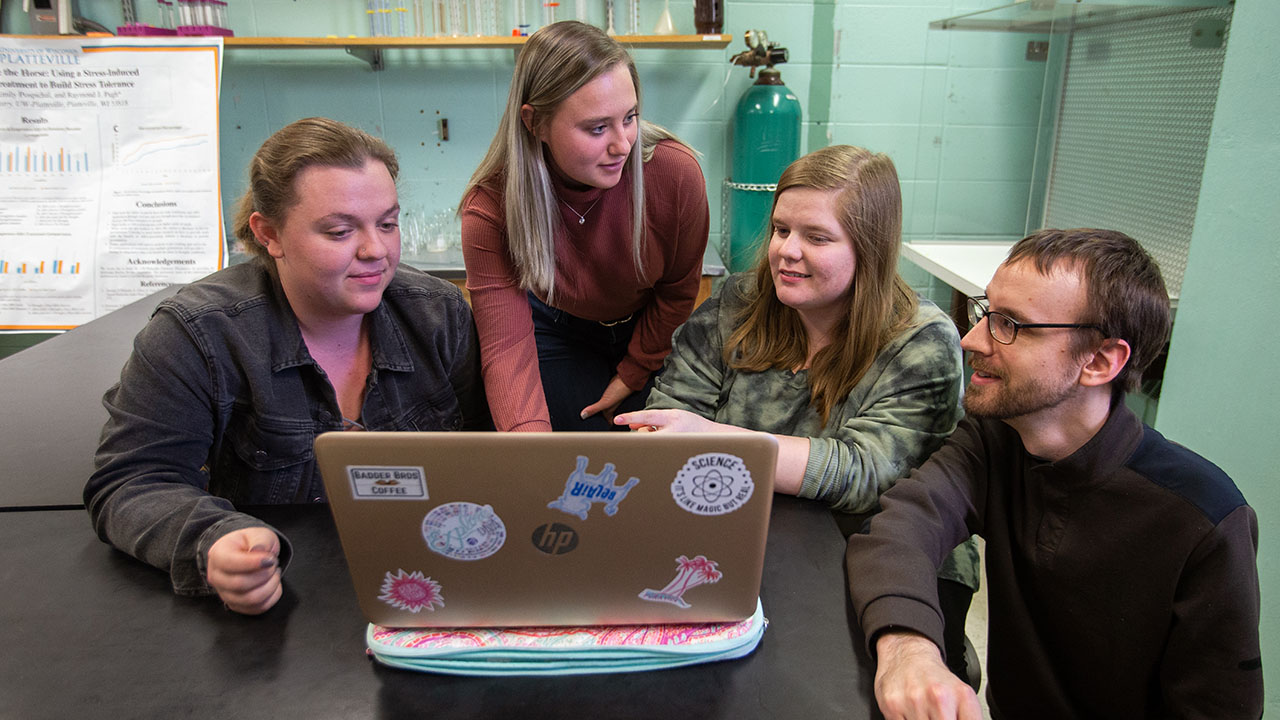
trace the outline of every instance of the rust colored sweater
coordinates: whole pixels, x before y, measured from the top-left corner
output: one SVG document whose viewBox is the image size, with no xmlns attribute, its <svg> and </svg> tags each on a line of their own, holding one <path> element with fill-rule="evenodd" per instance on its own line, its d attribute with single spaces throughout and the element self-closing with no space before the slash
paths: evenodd
<svg viewBox="0 0 1280 720">
<path fill-rule="evenodd" d="M 558 179 L 553 182 L 556 194 L 586 216 L 583 224 L 563 203 L 559 204 L 563 225 L 555 240 L 556 274 L 554 306 L 580 318 L 608 322 L 636 314 L 637 323 L 625 357 L 617 367 L 617 374 L 632 391 L 642 388 L 651 373 L 657 370 L 670 350 L 673 331 L 688 318 L 694 307 L 709 227 L 706 185 L 693 152 L 678 143 L 662 140 L 644 169 L 646 204 L 645 278 L 638 278 L 631 262 L 631 184 L 628 171 L 616 186 L 607 190 L 569 188 Z M 480 341 L 483 376 L 495 425 L 499 431 L 551 431 L 549 416 L 540 378 L 530 306 L 507 246 L 503 190 L 490 187 L 477 188 L 465 199 L 462 211 L 462 240 L 467 279 Z"/>
</svg>

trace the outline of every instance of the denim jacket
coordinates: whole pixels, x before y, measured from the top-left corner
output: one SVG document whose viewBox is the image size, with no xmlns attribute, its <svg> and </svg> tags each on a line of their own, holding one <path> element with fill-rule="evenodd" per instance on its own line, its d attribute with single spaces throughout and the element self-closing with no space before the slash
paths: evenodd
<svg viewBox="0 0 1280 720">
<path fill-rule="evenodd" d="M 325 502 L 325 495 L 313 455 L 313 440 L 319 433 L 344 427 L 334 388 L 309 352 L 278 280 L 254 261 L 216 272 L 163 301 L 138 336 L 120 379 L 103 397 L 109 416 L 83 497 L 99 538 L 147 563 L 169 572 L 175 592 L 186 595 L 209 594 L 205 576 L 208 550 L 217 539 L 235 530 L 266 523 L 233 510 L 235 505 Z M 457 430 L 489 427 L 473 319 L 460 291 L 451 284 L 402 265 L 369 318 L 372 359 L 360 421 L 369 430 Z M 282 534 L 281 566 L 287 562 L 291 550 Z"/>
</svg>

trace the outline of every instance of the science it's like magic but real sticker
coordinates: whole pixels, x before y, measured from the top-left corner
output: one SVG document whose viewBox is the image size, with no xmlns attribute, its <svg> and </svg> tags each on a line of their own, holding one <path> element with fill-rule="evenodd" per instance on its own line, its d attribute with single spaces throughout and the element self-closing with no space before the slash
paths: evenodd
<svg viewBox="0 0 1280 720">
<path fill-rule="evenodd" d="M 706 516 L 727 514 L 740 508 L 750 500 L 754 490 L 754 485 L 751 476 L 742 459 L 726 453 L 705 453 L 690 458 L 676 476 L 671 485 L 673 498 L 677 504 L 688 512 Z"/>
<path fill-rule="evenodd" d="M 389 571 L 385 575 L 378 599 L 398 609 L 409 611 L 415 614 L 424 609 L 433 613 L 437 605 L 442 609 L 445 605 L 439 583 L 419 571 L 408 573 L 399 568 L 395 574 Z"/>
<path fill-rule="evenodd" d="M 365 500 L 423 500 L 428 499 L 425 473 L 422 467 L 412 466 L 347 466 L 347 472 L 354 499 Z"/>
<path fill-rule="evenodd" d="M 490 506 L 461 501 L 443 504 L 431 510 L 424 518 L 422 525 L 422 533 L 429 549 L 448 558 L 467 561 L 484 559 L 496 553 L 504 544 L 506 537 L 506 527 Z"/>
</svg>

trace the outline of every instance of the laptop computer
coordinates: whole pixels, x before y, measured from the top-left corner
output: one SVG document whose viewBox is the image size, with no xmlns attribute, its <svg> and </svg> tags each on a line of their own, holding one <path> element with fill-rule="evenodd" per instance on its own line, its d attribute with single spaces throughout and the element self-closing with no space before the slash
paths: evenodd
<svg viewBox="0 0 1280 720">
<path fill-rule="evenodd" d="M 393 627 L 491 627 L 725 622 L 746 619 L 756 610 L 772 499 L 777 443 L 764 434 L 578 433 L 334 432 L 320 435 L 314 443 L 317 459 L 362 612 L 371 623 Z"/>
</svg>

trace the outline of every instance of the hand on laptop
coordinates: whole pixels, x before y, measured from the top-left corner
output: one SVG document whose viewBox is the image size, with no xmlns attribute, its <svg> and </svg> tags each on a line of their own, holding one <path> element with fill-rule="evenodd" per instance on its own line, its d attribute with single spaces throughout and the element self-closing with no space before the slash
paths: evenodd
<svg viewBox="0 0 1280 720">
<path fill-rule="evenodd" d="M 943 661 L 938 647 L 924 636 L 909 632 L 886 632 L 876 639 L 877 668 L 874 686 L 877 701 L 882 712 L 890 720 L 924 718 L 971 720 L 982 720 L 982 711 L 976 695 L 970 686 L 951 673 Z"/>
<path fill-rule="evenodd" d="M 278 560 L 280 542 L 276 533 L 265 527 L 251 527 L 232 532 L 217 540 L 209 550 L 206 579 L 230 610 L 244 614 L 260 614 L 271 608 L 282 596 L 282 583 Z"/>
<path fill-rule="evenodd" d="M 655 432 L 660 430 L 678 432 L 713 432 L 740 431 L 744 429 L 734 426 L 717 423 L 685 410 L 665 409 L 635 411 L 618 415 L 614 419 L 614 424 L 627 425 L 633 430 L 643 432 Z"/>
</svg>

